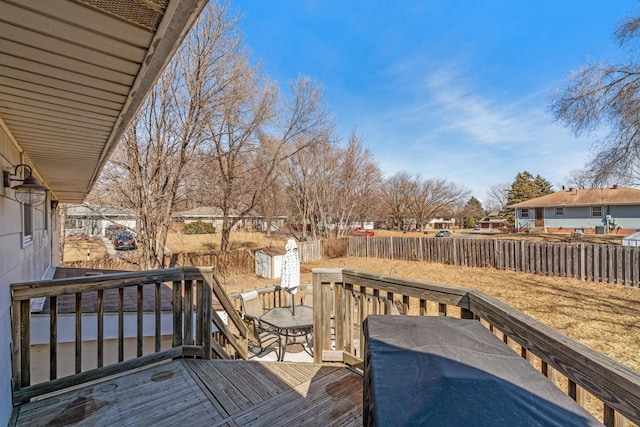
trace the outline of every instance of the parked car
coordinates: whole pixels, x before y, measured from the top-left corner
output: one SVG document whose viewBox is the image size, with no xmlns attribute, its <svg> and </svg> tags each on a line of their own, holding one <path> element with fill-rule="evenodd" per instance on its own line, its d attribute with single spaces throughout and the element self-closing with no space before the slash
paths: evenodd
<svg viewBox="0 0 640 427">
<path fill-rule="evenodd" d="M 476 231 L 481 229 L 482 228 L 478 225 L 475 225 L 474 227 L 474 231 L 475 229 Z"/>
<path fill-rule="evenodd" d="M 374 232 L 369 230 L 365 230 L 359 227 L 356 227 L 353 231 L 352 229 L 352 234 L 359 236 L 367 236 L 369 237 L 374 236 Z"/>
<path fill-rule="evenodd" d="M 437 237 L 451 237 L 451 232 L 448 230 L 441 230 L 434 236 Z"/>
<path fill-rule="evenodd" d="M 113 240 L 114 248 L 117 250 L 133 250 L 137 249 L 137 245 L 134 234 L 130 232 L 126 231 L 118 232 Z"/>
</svg>

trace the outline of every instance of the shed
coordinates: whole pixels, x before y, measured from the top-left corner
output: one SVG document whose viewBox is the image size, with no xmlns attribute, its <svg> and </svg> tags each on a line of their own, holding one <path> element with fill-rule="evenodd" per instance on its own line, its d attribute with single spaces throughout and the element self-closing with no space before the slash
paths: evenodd
<svg viewBox="0 0 640 427">
<path fill-rule="evenodd" d="M 270 279 L 280 278 L 283 259 L 286 250 L 278 248 L 263 248 L 265 249 L 260 249 L 255 252 L 255 271 L 257 275 Z"/>
<path fill-rule="evenodd" d="M 640 231 L 638 231 L 624 237 L 622 240 L 622 246 L 639 247 L 640 247 Z"/>
</svg>

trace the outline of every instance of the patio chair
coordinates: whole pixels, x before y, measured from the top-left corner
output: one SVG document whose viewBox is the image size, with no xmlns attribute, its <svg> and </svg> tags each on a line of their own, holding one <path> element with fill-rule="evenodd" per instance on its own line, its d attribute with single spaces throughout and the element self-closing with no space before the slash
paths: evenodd
<svg viewBox="0 0 640 427">
<path fill-rule="evenodd" d="M 264 325 L 259 318 L 266 312 L 263 308 L 257 290 L 252 291 L 244 292 L 240 294 L 242 302 L 242 307 L 241 316 L 247 325 L 249 332 L 249 343 L 254 345 L 249 349 L 257 356 L 263 355 L 270 346 L 278 342 L 279 337 L 275 332 Z"/>
<path fill-rule="evenodd" d="M 313 286 L 311 285 L 306 285 L 305 290 L 305 292 L 303 300 L 303 305 L 314 308 L 313 307 Z"/>
</svg>

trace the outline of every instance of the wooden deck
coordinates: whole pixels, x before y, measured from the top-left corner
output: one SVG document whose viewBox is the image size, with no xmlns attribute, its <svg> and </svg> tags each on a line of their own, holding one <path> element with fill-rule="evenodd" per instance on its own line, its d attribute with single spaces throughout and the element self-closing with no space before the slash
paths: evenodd
<svg viewBox="0 0 640 427">
<path fill-rule="evenodd" d="M 10 425 L 23 426 L 43 426 L 82 425 L 103 426 L 163 425 L 251 426 L 270 425 L 341 426 L 362 425 L 362 377 L 343 366 L 279 362 L 180 359 L 28 403 L 15 410 Z"/>
</svg>

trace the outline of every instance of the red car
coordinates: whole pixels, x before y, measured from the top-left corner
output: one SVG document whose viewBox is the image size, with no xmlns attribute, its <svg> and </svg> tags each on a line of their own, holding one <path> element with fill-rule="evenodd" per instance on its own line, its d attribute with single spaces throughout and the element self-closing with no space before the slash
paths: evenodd
<svg viewBox="0 0 640 427">
<path fill-rule="evenodd" d="M 352 234 L 359 236 L 365 236 L 370 237 L 374 236 L 374 232 L 372 231 L 361 229 L 360 227 L 356 227 L 352 232 Z"/>
</svg>

